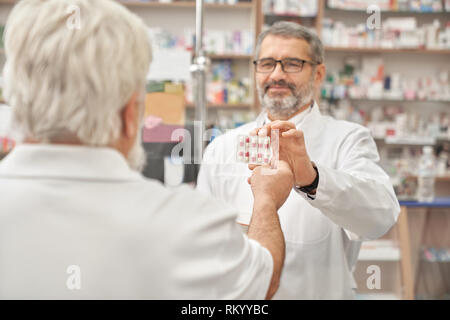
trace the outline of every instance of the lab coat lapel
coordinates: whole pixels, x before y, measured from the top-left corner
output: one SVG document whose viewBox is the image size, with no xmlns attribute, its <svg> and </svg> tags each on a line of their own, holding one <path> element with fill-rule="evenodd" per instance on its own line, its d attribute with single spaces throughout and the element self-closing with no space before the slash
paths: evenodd
<svg viewBox="0 0 450 320">
<path fill-rule="evenodd" d="M 296 129 L 303 131 L 304 135 L 305 143 L 307 151 L 310 156 L 314 156 L 318 153 L 316 151 L 320 150 L 321 145 L 321 141 L 323 138 L 323 133 L 324 135 L 322 116 L 320 112 L 318 104 L 315 102 L 313 107 L 308 115 L 298 124 L 296 124 Z"/>
<path fill-rule="evenodd" d="M 308 153 L 313 154 L 313 155 L 317 154 L 316 150 L 320 150 L 321 140 L 323 137 L 323 125 L 322 116 L 316 101 L 313 106 L 309 113 L 300 122 L 295 124 L 297 129 L 303 131 L 305 138 L 305 143 Z M 267 117 L 267 112 L 264 110 L 257 116 L 256 121 L 255 120 L 257 129 L 261 127 L 265 124 Z"/>
</svg>

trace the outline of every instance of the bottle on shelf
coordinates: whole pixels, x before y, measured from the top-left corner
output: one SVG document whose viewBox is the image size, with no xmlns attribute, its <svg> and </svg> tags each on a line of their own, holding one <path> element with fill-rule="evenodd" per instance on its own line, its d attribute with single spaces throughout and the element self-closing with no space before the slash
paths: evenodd
<svg viewBox="0 0 450 320">
<path fill-rule="evenodd" d="M 435 161 L 433 153 L 433 148 L 430 146 L 423 146 L 423 153 L 419 160 L 418 173 L 418 177 L 417 200 L 420 202 L 432 202 L 434 199 L 435 173 Z"/>
</svg>

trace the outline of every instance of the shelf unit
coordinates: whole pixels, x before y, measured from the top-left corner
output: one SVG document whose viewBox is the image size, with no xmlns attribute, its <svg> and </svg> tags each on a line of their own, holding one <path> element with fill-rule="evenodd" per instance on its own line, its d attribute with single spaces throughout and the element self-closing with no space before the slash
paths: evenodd
<svg viewBox="0 0 450 320">
<path fill-rule="evenodd" d="M 223 12 L 227 11 L 233 13 L 245 12 L 250 21 L 251 28 L 256 36 L 260 32 L 261 28 L 260 18 L 261 4 L 261 0 L 253 0 L 246 2 L 239 2 L 235 4 L 205 4 L 205 10 L 206 14 Z M 148 9 L 154 9 L 163 12 L 169 13 L 173 10 L 183 10 L 186 14 L 190 13 L 195 15 L 195 0 L 189 1 L 162 3 L 158 2 L 124 1 L 116 0 L 134 12 L 142 8 L 148 13 Z M 253 67 L 252 62 L 253 56 L 250 54 L 211 54 L 207 56 L 213 61 L 217 61 L 230 60 L 237 63 L 241 66 L 248 63 L 249 76 L 252 80 L 251 71 Z M 259 103 L 255 101 L 256 91 L 254 84 L 252 82 L 252 97 L 253 103 L 249 104 L 208 104 L 208 108 L 215 109 L 245 109 L 250 110 L 258 107 Z M 3 6 L 3 10 L 10 10 L 17 0 L 0 0 L 0 6 Z M 4 49 L 0 48 L 0 55 L 4 55 Z M 195 20 L 192 21 L 192 28 L 195 28 Z M 205 27 L 209 26 L 205 20 Z M 187 106 L 189 110 L 191 106 Z"/>
<path fill-rule="evenodd" d="M 253 107 L 249 104 L 208 104 L 208 108 L 213 109 L 220 109 L 224 108 L 233 109 L 249 109 Z M 193 104 L 188 104 L 187 103 L 186 108 L 191 109 L 195 108 Z"/>
<path fill-rule="evenodd" d="M 404 53 L 410 54 L 414 53 L 415 54 L 440 54 L 445 55 L 450 54 L 450 50 L 444 49 L 435 49 L 413 48 L 385 48 L 363 47 L 335 47 L 325 46 L 325 52 L 341 52 L 362 53 L 360 54 L 367 53 L 378 53 L 401 54 L 406 54 Z"/>
<path fill-rule="evenodd" d="M 401 254 L 399 248 L 394 241 L 390 240 L 373 240 L 375 241 L 363 242 L 358 258 L 358 260 L 363 261 L 400 261 Z"/>
<path fill-rule="evenodd" d="M 445 197 L 441 198 L 437 198 L 431 203 L 425 203 L 405 201 L 401 201 L 401 212 L 399 221 L 397 225 L 400 231 L 400 238 L 402 257 L 401 263 L 402 273 L 402 280 L 404 287 L 404 299 L 414 299 L 421 289 L 419 284 L 424 280 L 420 278 L 422 270 L 427 267 L 422 264 L 426 262 L 432 265 L 439 262 L 433 262 L 423 261 L 422 250 L 423 246 L 433 246 L 437 245 L 446 247 L 450 246 L 448 234 L 449 219 L 450 197 Z M 433 286 L 432 290 L 437 293 L 442 294 L 445 289 L 445 283 L 441 283 Z M 442 275 L 429 274 L 427 279 L 438 278 Z M 432 281 L 436 283 L 441 281 Z"/>
<path fill-rule="evenodd" d="M 241 54 L 243 55 L 231 54 L 210 54 L 208 57 L 212 60 L 240 60 L 238 59 L 245 60 L 249 60 L 253 58 L 253 56 L 251 55 L 247 55 Z"/>
<path fill-rule="evenodd" d="M 145 7 L 170 7 L 168 8 L 178 7 L 185 8 L 183 7 L 191 8 L 195 8 L 196 4 L 195 5 L 195 0 L 191 1 L 173 2 L 163 3 L 165 2 L 153 2 L 131 1 L 118 1 L 126 6 Z M 252 9 L 254 5 L 250 2 L 242 2 L 234 4 L 210 4 L 206 3 L 205 6 L 206 9 L 211 8 L 219 9 L 223 8 L 244 9 Z"/>
<path fill-rule="evenodd" d="M 404 10 L 381 10 L 379 11 L 383 14 L 398 14 L 402 15 L 421 14 L 427 14 L 425 15 L 431 14 L 429 15 L 435 14 L 439 15 L 440 14 L 446 14 L 449 12 L 443 11 L 424 11 Z M 331 11 L 340 12 L 349 12 L 364 13 L 365 15 L 366 11 L 364 10 L 359 9 L 355 9 L 349 8 L 351 9 L 337 8 L 327 6 L 327 10 L 333 12 Z"/>
<path fill-rule="evenodd" d="M 424 99 L 426 100 L 412 99 L 396 99 L 382 98 L 378 99 L 362 98 L 357 98 L 347 97 L 344 99 L 352 100 L 350 101 L 377 102 L 390 102 L 411 103 L 450 103 L 450 100 L 430 100 Z"/>
<path fill-rule="evenodd" d="M 347 57 L 354 57 L 359 58 L 366 55 L 372 57 L 382 57 L 385 62 L 385 69 L 398 72 L 407 77 L 412 74 L 411 67 L 407 65 L 415 62 L 414 66 L 417 70 L 416 75 L 425 74 L 430 70 L 439 71 L 443 65 L 450 65 L 450 49 L 406 48 L 388 48 L 366 47 L 339 47 L 325 46 L 325 50 L 328 70 L 331 62 L 341 61 Z M 434 100 L 382 99 L 355 98 L 345 97 L 350 101 L 352 106 L 357 106 L 362 109 L 369 110 L 374 106 L 378 107 L 388 105 L 400 105 L 404 107 L 412 108 L 416 111 L 420 111 L 420 114 L 435 112 L 442 112 L 450 106 L 450 101 L 438 100 Z M 324 16 L 345 22 L 350 25 L 354 22 L 363 23 L 370 15 L 366 11 L 337 8 L 330 8 L 327 3 L 322 1 Z M 381 20 L 391 17 L 398 17 L 413 16 L 417 18 L 419 23 L 423 20 L 429 23 L 431 19 L 437 19 L 444 23 L 449 20 L 450 13 L 444 11 L 434 12 L 402 11 L 397 11 L 381 10 Z M 330 102 L 336 102 L 341 99 L 326 99 Z M 385 142 L 384 139 L 375 139 L 379 142 Z M 428 110 L 424 108 L 423 104 L 427 104 Z M 446 140 L 436 139 L 441 143 Z M 402 145 L 407 145 L 411 143 L 405 143 Z M 335 67 L 339 64 L 335 63 Z"/>
<path fill-rule="evenodd" d="M 255 33 L 255 40 L 268 17 L 272 17 L 276 20 L 289 19 L 301 22 L 306 19 L 312 20 L 312 24 L 319 35 L 320 34 L 323 17 L 334 13 L 357 14 L 367 14 L 363 10 L 347 10 L 328 7 L 326 0 L 318 0 L 317 11 L 317 15 L 307 17 L 292 15 L 279 15 L 273 14 L 265 15 L 263 12 L 263 0 L 253 0 L 249 2 L 239 2 L 233 5 L 225 4 L 205 4 L 206 13 L 225 9 L 235 11 L 249 11 Z M 450 50 L 430 49 L 424 49 L 416 48 L 412 49 L 402 48 L 362 48 L 358 47 L 354 48 L 340 47 L 325 47 L 327 55 L 327 60 L 329 54 L 339 53 L 360 54 L 409 54 L 432 55 L 450 55 Z M 192 11 L 195 7 L 195 1 L 187 1 L 166 3 L 152 2 L 130 1 L 118 1 L 131 9 L 140 8 L 158 8 L 170 10 L 180 8 L 185 8 Z M 249 70 L 252 70 L 251 60 L 253 55 L 235 55 L 231 54 L 213 55 L 209 56 L 212 61 L 228 60 L 244 62 L 248 60 L 249 64 Z M 447 12 L 434 12 L 426 13 L 410 11 L 412 12 L 381 11 L 385 14 L 393 15 L 397 14 L 404 15 L 420 15 L 425 14 L 431 16 L 445 15 Z M 253 103 L 249 105 L 250 109 L 259 110 L 259 102 L 257 98 L 255 83 L 253 86 Z M 0 0 L 0 4 L 11 5 L 18 1 L 14 0 Z M 224 104 L 220 104 L 221 108 L 226 108 L 230 105 Z M 426 102 L 441 103 L 440 101 L 427 100 Z M 386 102 L 402 102 L 395 100 L 386 100 Z M 357 101 L 376 101 L 370 99 L 362 100 Z M 207 106 L 217 110 L 217 106 Z M 413 101 L 404 100 L 409 103 Z M 351 99 L 352 101 L 356 101 L 357 99 Z M 253 76 L 251 78 L 253 82 Z"/>
<path fill-rule="evenodd" d="M 266 24 L 270 25 L 276 21 L 281 20 L 288 20 L 296 22 L 302 24 L 306 21 L 308 26 L 315 29 L 316 33 L 320 35 L 322 26 L 322 20 L 324 12 L 324 5 L 326 0 L 317 0 L 318 4 L 317 5 L 317 11 L 316 15 L 307 15 L 301 14 L 297 15 L 289 14 L 283 14 L 265 13 L 261 11 L 261 16 L 260 20 L 262 25 Z M 267 1 L 265 0 L 259 0 L 262 1 Z M 261 9 L 264 7 L 262 5 Z"/>
<path fill-rule="evenodd" d="M 196 4 L 195 5 L 195 0 L 188 1 L 160 2 L 133 1 L 115 0 L 128 7 L 165 7 L 172 8 L 176 7 L 183 8 L 195 8 Z M 250 2 L 241 2 L 234 4 L 205 4 L 205 8 L 224 8 L 247 9 L 253 9 L 253 3 L 249 1 Z M 15 4 L 20 0 L 1 0 L 0 4 Z"/>
<path fill-rule="evenodd" d="M 380 255 L 361 250 L 355 274 L 360 292 L 362 296 L 369 294 L 368 298 L 375 298 L 374 292 L 380 294 L 379 290 L 365 290 L 365 281 L 368 275 L 365 271 L 366 267 L 372 264 L 382 266 L 382 294 L 388 294 L 386 290 L 401 299 L 414 299 L 417 291 L 418 269 L 418 257 L 423 236 L 417 237 L 418 233 L 424 234 L 426 217 L 431 214 L 429 208 L 424 215 L 412 213 L 418 211 L 423 213 L 423 209 L 410 209 L 403 204 L 397 224 L 382 239 L 394 241 L 394 246 L 384 252 L 380 249 Z M 359 57 L 366 55 L 383 57 L 386 66 L 399 72 L 406 72 L 405 66 L 414 61 L 418 61 L 414 67 L 418 67 L 417 75 L 429 68 L 436 68 L 440 61 L 444 61 L 444 65 L 450 65 L 450 49 L 404 48 L 351 47 L 337 47 L 325 46 L 325 51 L 328 67 L 340 67 L 343 59 L 348 56 Z M 373 107 L 387 104 L 394 105 L 400 104 L 410 107 L 422 107 L 423 103 L 435 108 L 450 108 L 450 101 L 425 100 L 346 98 L 352 103 L 369 110 Z M 321 1 L 323 17 L 337 18 L 337 20 L 346 21 L 351 25 L 355 20 L 360 19 L 360 23 L 370 15 L 363 10 L 348 10 L 329 8 L 325 1 Z M 430 19 L 449 19 L 449 12 L 422 13 L 418 12 L 399 12 L 381 11 L 381 17 L 382 21 L 387 17 L 394 17 L 415 16 L 419 20 L 430 21 Z M 420 147 L 420 144 L 400 143 L 384 138 L 375 139 L 380 150 L 393 147 L 414 148 Z M 449 196 L 449 188 L 450 176 L 436 177 L 436 186 L 443 195 Z M 437 142 L 447 141 L 438 138 Z M 410 179 L 417 179 L 417 177 L 410 177 Z M 426 231 L 433 233 L 433 229 Z M 446 219 L 450 218 L 447 214 Z"/>
<path fill-rule="evenodd" d="M 227 4 L 205 4 L 205 10 L 206 14 L 213 11 L 223 10 L 225 9 L 238 12 L 243 11 L 248 12 L 250 18 L 255 37 L 260 31 L 259 15 L 258 13 L 260 9 L 260 0 L 253 0 L 246 2 L 239 2 L 233 5 Z M 129 8 L 137 7 L 164 8 L 170 9 L 183 8 L 194 10 L 196 5 L 194 0 L 190 1 L 165 3 L 151 2 L 127 1 L 118 1 Z M 235 61 L 248 62 L 249 73 L 252 67 L 251 61 L 252 59 L 252 55 L 238 54 L 211 54 L 207 56 L 213 61 L 230 60 Z M 251 109 L 259 103 L 255 101 L 256 93 L 255 87 L 252 83 L 253 90 L 252 99 L 255 102 L 251 104 L 207 104 L 208 109 Z M 192 109 L 194 105 L 189 104 L 185 107 Z M 206 22 L 204 27 L 207 27 Z"/>
<path fill-rule="evenodd" d="M 362 47 L 355 47 L 351 48 L 347 47 L 335 47 L 325 46 L 325 50 L 328 52 L 341 52 L 364 53 L 389 53 L 400 54 L 407 53 L 430 54 L 438 54 L 447 55 L 450 53 L 450 49 L 441 49 L 419 48 L 384 48 Z M 448 19 L 450 12 L 442 11 L 435 12 L 407 11 L 403 11 L 381 10 L 381 19 L 385 19 L 386 17 L 407 16 L 434 18 L 438 19 L 440 18 L 444 18 Z M 365 10 L 335 8 L 329 7 L 325 0 L 318 0 L 323 2 L 320 4 L 324 7 L 323 12 L 328 16 L 339 15 L 351 18 L 356 15 L 360 16 L 369 17 L 369 15 Z"/>
</svg>

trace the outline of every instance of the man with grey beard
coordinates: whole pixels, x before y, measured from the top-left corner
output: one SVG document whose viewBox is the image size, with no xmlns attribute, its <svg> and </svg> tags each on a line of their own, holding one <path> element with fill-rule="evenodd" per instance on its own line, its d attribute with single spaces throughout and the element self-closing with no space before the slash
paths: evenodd
<svg viewBox="0 0 450 320">
<path fill-rule="evenodd" d="M 375 143 L 368 130 L 359 125 L 321 115 L 314 94 L 319 88 L 326 74 L 323 47 L 319 38 L 306 28 L 291 22 L 278 22 L 259 35 L 255 55 L 255 75 L 262 111 L 255 121 L 242 126 L 216 138 L 207 148 L 199 174 L 197 188 L 206 194 L 221 198 L 241 211 L 237 222 L 246 226 L 252 218 L 251 206 L 253 197 L 245 179 L 257 165 L 248 165 L 236 161 L 238 135 L 246 134 L 272 137 L 274 155 L 278 155 L 279 159 L 288 163 L 294 175 L 294 185 L 288 199 L 278 212 L 286 244 L 286 259 L 276 299 L 354 299 L 355 282 L 352 274 L 362 241 L 380 237 L 396 223 L 400 208 L 388 176 L 377 164 L 379 157 Z"/>
</svg>

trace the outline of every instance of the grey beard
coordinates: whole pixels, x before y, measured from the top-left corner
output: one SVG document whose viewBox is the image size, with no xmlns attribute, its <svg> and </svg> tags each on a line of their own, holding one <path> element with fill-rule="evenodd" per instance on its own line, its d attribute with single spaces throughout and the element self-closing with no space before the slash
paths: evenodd
<svg viewBox="0 0 450 320">
<path fill-rule="evenodd" d="M 262 108 L 272 115 L 276 117 L 289 117 L 294 114 L 303 106 L 311 102 L 313 98 L 313 78 L 312 77 L 308 83 L 301 87 L 290 95 L 284 98 L 280 97 L 269 97 L 269 95 L 264 93 L 263 89 L 258 86 L 257 88 L 258 94 Z"/>
</svg>

